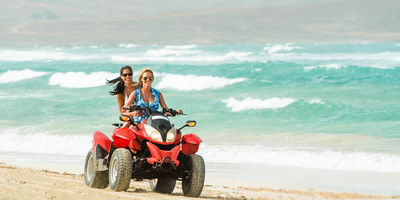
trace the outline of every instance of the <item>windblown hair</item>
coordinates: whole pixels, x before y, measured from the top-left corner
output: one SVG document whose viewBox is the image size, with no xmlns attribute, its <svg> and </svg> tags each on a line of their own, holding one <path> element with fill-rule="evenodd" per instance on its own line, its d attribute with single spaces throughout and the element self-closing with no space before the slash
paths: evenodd
<svg viewBox="0 0 400 200">
<path fill-rule="evenodd" d="M 114 89 L 108 93 L 111 95 L 115 95 L 123 93 L 125 89 L 125 84 L 121 77 L 117 77 L 117 78 L 111 80 L 107 80 L 107 84 L 112 85 L 114 85 Z M 129 66 L 123 66 L 120 70 L 120 75 L 122 75 L 122 74 L 125 69 L 129 69 L 132 73 L 133 72 L 131 67 Z"/>
<path fill-rule="evenodd" d="M 142 87 L 143 85 L 142 80 L 141 80 L 144 74 L 144 73 L 149 72 L 153 75 L 153 79 L 154 78 L 154 74 L 152 70 L 149 68 L 144 68 L 146 69 L 142 69 L 138 77 L 138 83 L 136 83 L 140 86 L 138 87 Z"/>
</svg>

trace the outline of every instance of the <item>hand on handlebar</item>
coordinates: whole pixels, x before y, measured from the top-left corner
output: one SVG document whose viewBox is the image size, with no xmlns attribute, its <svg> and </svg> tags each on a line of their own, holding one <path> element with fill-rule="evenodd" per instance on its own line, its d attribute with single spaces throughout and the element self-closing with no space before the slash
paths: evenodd
<svg viewBox="0 0 400 200">
<path fill-rule="evenodd" d="M 163 109 L 163 111 L 167 116 L 171 116 L 182 115 L 180 114 L 185 115 L 182 111 L 183 110 L 175 110 L 171 108 L 167 110 L 165 109 Z"/>
<path fill-rule="evenodd" d="M 129 108 L 133 111 L 144 110 L 141 106 L 137 105 L 133 105 Z"/>
<path fill-rule="evenodd" d="M 144 110 L 143 109 L 141 106 L 135 105 L 131 105 L 130 107 L 126 107 L 124 106 L 120 109 L 128 110 L 128 112 L 136 111 L 140 110 Z"/>
<path fill-rule="evenodd" d="M 123 110 L 130 110 L 130 108 L 122 106 L 124 107 L 120 108 Z"/>
</svg>

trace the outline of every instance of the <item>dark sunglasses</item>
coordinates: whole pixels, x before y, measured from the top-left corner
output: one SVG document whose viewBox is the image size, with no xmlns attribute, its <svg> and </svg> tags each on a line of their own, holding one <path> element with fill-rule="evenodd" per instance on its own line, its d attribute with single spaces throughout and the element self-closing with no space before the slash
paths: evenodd
<svg viewBox="0 0 400 200">
<path fill-rule="evenodd" d="M 150 79 L 148 80 L 153 81 L 154 78 L 152 77 L 143 77 L 144 80 Z"/>
<path fill-rule="evenodd" d="M 128 73 L 124 74 L 120 74 L 124 77 L 131 76 L 134 74 L 132 73 Z"/>
</svg>

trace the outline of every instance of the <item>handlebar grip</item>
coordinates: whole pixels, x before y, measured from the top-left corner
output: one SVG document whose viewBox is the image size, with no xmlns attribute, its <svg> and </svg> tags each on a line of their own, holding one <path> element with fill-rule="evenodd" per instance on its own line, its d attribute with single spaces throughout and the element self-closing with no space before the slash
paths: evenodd
<svg viewBox="0 0 400 200">
<path fill-rule="evenodd" d="M 144 109 L 140 106 L 136 105 L 133 105 L 129 107 L 130 108 L 124 107 L 120 108 L 123 109 L 131 111 L 143 110 Z"/>
<path fill-rule="evenodd" d="M 138 110 L 142 110 L 144 109 L 140 106 L 136 105 L 132 105 L 130 108 L 130 110 L 134 111 Z"/>
<path fill-rule="evenodd" d="M 168 110 L 169 114 L 170 112 L 172 116 L 175 116 L 179 113 L 177 111 L 171 108 Z"/>
<path fill-rule="evenodd" d="M 184 113 L 179 113 L 178 111 L 171 108 L 168 109 L 168 110 L 164 108 L 163 109 L 162 113 L 164 114 L 168 112 L 169 114 L 170 112 L 171 116 L 182 115 L 187 115 Z"/>
</svg>

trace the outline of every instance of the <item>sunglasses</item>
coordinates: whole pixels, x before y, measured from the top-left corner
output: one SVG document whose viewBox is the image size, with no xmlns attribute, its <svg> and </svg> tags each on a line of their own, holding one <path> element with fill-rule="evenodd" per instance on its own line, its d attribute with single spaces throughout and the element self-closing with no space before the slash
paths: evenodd
<svg viewBox="0 0 400 200">
<path fill-rule="evenodd" d="M 144 77 L 142 78 L 146 81 L 148 79 L 150 80 L 148 81 L 153 81 L 154 78 L 152 77 Z"/>
<path fill-rule="evenodd" d="M 134 74 L 132 73 L 128 73 L 124 74 L 120 74 L 124 77 L 131 76 Z"/>
</svg>

